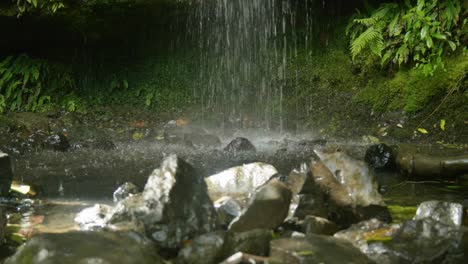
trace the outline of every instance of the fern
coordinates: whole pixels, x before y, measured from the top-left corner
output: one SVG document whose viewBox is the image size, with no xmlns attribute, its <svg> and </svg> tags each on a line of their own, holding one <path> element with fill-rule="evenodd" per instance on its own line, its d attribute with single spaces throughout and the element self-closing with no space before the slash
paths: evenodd
<svg viewBox="0 0 468 264">
<path fill-rule="evenodd" d="M 383 49 L 383 37 L 381 32 L 373 27 L 370 27 L 360 35 L 352 42 L 351 47 L 351 52 L 353 59 L 364 49 L 368 47 L 369 47 L 374 54 L 381 54 L 381 53 Z"/>
</svg>

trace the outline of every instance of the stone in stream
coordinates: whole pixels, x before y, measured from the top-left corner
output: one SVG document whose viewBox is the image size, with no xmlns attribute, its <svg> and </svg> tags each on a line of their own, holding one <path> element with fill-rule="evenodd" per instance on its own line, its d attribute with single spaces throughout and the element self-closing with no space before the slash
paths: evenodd
<svg viewBox="0 0 468 264">
<path fill-rule="evenodd" d="M 226 231 L 214 231 L 201 235 L 193 239 L 190 243 L 185 246 L 179 251 L 177 259 L 177 263 L 184 264 L 212 264 L 219 263 L 224 257 L 223 248 L 225 240 L 226 235 Z"/>
<path fill-rule="evenodd" d="M 0 197 L 4 197 L 8 196 L 13 176 L 12 168 L 11 164 L 11 160 L 8 154 L 4 153 L 0 151 Z"/>
<path fill-rule="evenodd" d="M 273 176 L 277 174 L 277 170 L 272 165 L 260 162 L 253 163 L 247 164 L 240 166 L 234 167 L 223 171 L 217 174 L 204 178 L 208 187 L 208 191 L 211 198 L 214 201 L 223 196 L 230 196 L 234 198 L 245 199 L 260 186 L 268 181 Z"/>
<path fill-rule="evenodd" d="M 315 263 L 354 263 L 358 264 L 367 263 L 373 263 L 367 256 L 362 253 L 350 243 L 344 240 L 328 236 L 314 235 L 313 234 L 303 238 L 286 238 L 273 240 L 270 244 L 270 263 L 306 264 Z"/>
<path fill-rule="evenodd" d="M 114 202 L 118 202 L 128 197 L 138 193 L 138 187 L 132 183 L 130 182 L 126 182 L 120 186 L 115 190 L 113 194 L 113 198 Z"/>
<path fill-rule="evenodd" d="M 242 137 L 237 137 L 228 144 L 223 150 L 231 154 L 236 155 L 239 153 L 244 152 L 254 152 L 257 150 L 256 149 L 252 143 L 247 139 Z"/>
<path fill-rule="evenodd" d="M 231 197 L 227 196 L 224 196 L 214 202 L 214 206 L 218 214 L 218 218 L 221 226 L 226 227 L 231 223 L 231 221 L 240 215 L 242 210 L 240 206 L 236 200 Z"/>
<path fill-rule="evenodd" d="M 422 203 L 413 219 L 397 225 L 389 225 L 375 220 L 371 220 L 354 225 L 349 229 L 338 232 L 335 237 L 343 238 L 351 242 L 370 258 L 375 261 L 382 264 L 393 263 L 461 263 L 465 253 L 460 245 L 464 231 L 461 227 L 461 223 L 463 211 L 461 204 L 433 201 Z"/>
<path fill-rule="evenodd" d="M 60 151 L 64 152 L 70 150 L 71 146 L 66 136 L 62 133 L 58 133 L 47 136 L 44 140 L 43 145 L 44 149 L 47 149 L 56 151 Z"/>
<path fill-rule="evenodd" d="M 272 179 L 257 190 L 250 201 L 248 206 L 239 217 L 233 220 L 228 229 L 234 232 L 240 232 L 258 228 L 269 229 L 275 229 L 283 223 L 288 214 L 292 194 L 290 189 L 283 183 L 277 179 Z"/>
<path fill-rule="evenodd" d="M 112 207 L 107 205 L 101 204 L 96 204 L 92 207 L 86 208 L 79 212 L 73 220 L 79 225 L 81 230 L 91 230 L 100 229 L 106 226 L 107 218 L 112 210 Z"/>
<path fill-rule="evenodd" d="M 248 253 L 253 255 L 266 256 L 269 254 L 269 242 L 273 239 L 273 235 L 272 230 L 264 229 L 254 229 L 249 231 L 241 232 L 228 232 L 225 242 L 224 249 L 224 258 L 229 256 L 238 252 Z"/>
<path fill-rule="evenodd" d="M 378 169 L 390 168 L 394 166 L 394 156 L 392 148 L 386 145 L 386 144 L 380 143 L 382 144 L 373 145 L 369 147 L 366 151 L 365 156 L 365 161 L 372 167 Z"/>
<path fill-rule="evenodd" d="M 338 226 L 334 223 L 324 218 L 313 216 L 306 216 L 303 222 L 303 226 L 302 228 L 304 233 L 308 235 L 309 234 L 329 235 L 333 235 L 335 233 L 339 230 Z"/>
<path fill-rule="evenodd" d="M 152 243 L 139 235 L 135 233 L 88 232 L 68 232 L 70 233 L 44 234 L 40 234 L 35 236 L 19 248 L 16 253 L 5 261 L 5 264 L 28 263 L 42 264 L 55 263 L 112 263 L 131 264 L 135 263 L 148 264 L 161 264 L 166 263 L 156 252 Z"/>
<path fill-rule="evenodd" d="M 163 160 L 160 168 L 154 170 L 148 179 L 142 194 L 133 195 L 117 203 L 108 221 L 109 224 L 115 224 L 121 222 L 135 222 L 139 225 L 143 226 L 148 236 L 154 239 L 163 248 L 178 248 L 182 241 L 189 239 L 197 235 L 211 231 L 218 225 L 217 215 L 212 202 L 208 196 L 207 189 L 204 179 L 200 176 L 196 174 L 192 166 L 180 158 L 176 155 L 170 155 Z"/>
<path fill-rule="evenodd" d="M 339 152 L 337 155 L 323 154 L 324 161 L 312 160 L 309 173 L 300 194 L 300 201 L 295 213 L 295 217 L 303 218 L 308 215 L 312 215 L 326 218 L 332 221 L 342 228 L 347 228 L 350 224 L 375 217 L 387 221 L 391 221 L 390 214 L 377 190 L 377 185 L 372 177 L 366 168 L 362 168 L 363 163 L 356 162 Z M 335 174 L 331 173 L 335 170 Z"/>
</svg>

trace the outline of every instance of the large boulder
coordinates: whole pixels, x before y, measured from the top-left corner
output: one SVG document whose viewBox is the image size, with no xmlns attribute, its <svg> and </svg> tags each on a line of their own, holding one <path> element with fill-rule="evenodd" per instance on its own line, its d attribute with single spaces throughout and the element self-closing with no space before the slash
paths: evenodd
<svg viewBox="0 0 468 264">
<path fill-rule="evenodd" d="M 295 213 L 296 217 L 303 218 L 308 215 L 313 215 L 329 219 L 342 228 L 347 228 L 350 224 L 375 217 L 387 221 L 391 221 L 391 216 L 382 199 L 378 191 L 371 174 L 367 174 L 367 170 L 359 165 L 348 164 L 347 162 L 350 158 L 338 153 L 338 159 L 332 159 L 326 155 L 322 155 L 328 166 L 321 160 L 312 159 L 308 176 L 301 191 L 299 204 Z"/>
<path fill-rule="evenodd" d="M 234 167 L 223 171 L 217 174 L 204 178 L 208 187 L 208 191 L 210 196 L 214 201 L 223 196 L 230 196 L 234 198 L 238 198 L 241 200 L 246 198 L 255 191 L 255 189 L 267 182 L 271 177 L 278 173 L 276 169 L 272 165 L 260 162 L 253 163 L 247 164 L 240 166 Z"/>
<path fill-rule="evenodd" d="M 228 144 L 223 150 L 231 154 L 236 155 L 243 152 L 255 152 L 256 150 L 255 146 L 247 139 L 242 137 L 237 137 Z"/>
<path fill-rule="evenodd" d="M 5 261 L 5 264 L 30 263 L 40 264 L 57 263 L 123 263 L 121 264 L 146 263 L 151 264 L 166 263 L 157 254 L 152 243 L 146 240 L 135 233 L 86 232 L 69 232 L 71 233 L 48 234 L 42 234 L 35 236 L 25 244 L 18 249 L 16 253 Z"/>
<path fill-rule="evenodd" d="M 357 224 L 346 230 L 338 232 L 335 236 L 349 241 L 376 262 L 384 264 L 397 263 L 463 263 L 462 259 L 465 258 L 463 250 L 460 246 L 463 233 L 461 226 L 463 212 L 461 204 L 433 201 L 422 203 L 419 207 L 416 214 L 413 219 L 397 225 L 389 225 L 374 219 Z"/>
<path fill-rule="evenodd" d="M 358 264 L 365 263 L 374 263 L 350 243 L 344 240 L 326 236 L 316 235 L 310 235 L 305 238 L 286 238 L 274 240 L 270 242 L 271 252 L 271 263 L 307 264 L 320 263 L 354 263 Z"/>
<path fill-rule="evenodd" d="M 163 160 L 160 168 L 154 170 L 148 179 L 142 194 L 133 195 L 119 202 L 115 207 L 109 218 L 108 223 L 115 224 L 119 222 L 135 222 L 143 226 L 148 236 L 154 239 L 162 248 L 178 248 L 182 241 L 189 239 L 197 235 L 211 231 L 217 226 L 217 214 L 209 197 L 204 179 L 196 174 L 192 166 L 175 155 L 170 155 Z"/>
<path fill-rule="evenodd" d="M 10 189 L 11 183 L 13 176 L 11 162 L 10 158 L 7 153 L 0 152 L 0 197 L 4 197 L 8 195 Z"/>
<path fill-rule="evenodd" d="M 288 214 L 292 193 L 290 189 L 283 183 L 277 179 L 273 179 L 258 189 L 253 196 L 248 206 L 243 213 L 230 224 L 229 229 L 234 232 L 240 232 L 258 228 L 269 229 L 275 229 L 283 223 Z"/>
</svg>

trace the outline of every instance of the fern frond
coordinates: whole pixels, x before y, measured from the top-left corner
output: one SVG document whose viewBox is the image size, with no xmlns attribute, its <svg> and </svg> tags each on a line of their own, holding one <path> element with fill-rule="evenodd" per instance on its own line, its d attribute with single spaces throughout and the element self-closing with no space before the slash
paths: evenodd
<svg viewBox="0 0 468 264">
<path fill-rule="evenodd" d="M 377 30 L 373 27 L 369 27 L 368 29 L 359 35 L 356 39 L 352 41 L 351 46 L 351 52 L 353 60 L 363 49 L 364 49 L 369 46 L 372 50 L 372 47 L 376 52 L 379 48 L 380 49 L 380 53 L 383 48 L 383 37 L 381 31 Z M 379 43 L 371 43 L 375 41 Z"/>
<path fill-rule="evenodd" d="M 369 27 L 375 25 L 377 21 L 374 17 L 368 17 L 370 18 L 355 19 L 353 20 L 355 23 L 363 25 Z"/>
</svg>

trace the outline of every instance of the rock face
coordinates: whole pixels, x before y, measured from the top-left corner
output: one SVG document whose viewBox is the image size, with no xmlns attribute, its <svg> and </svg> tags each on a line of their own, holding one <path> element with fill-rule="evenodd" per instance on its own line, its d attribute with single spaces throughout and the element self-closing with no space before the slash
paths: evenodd
<svg viewBox="0 0 468 264">
<path fill-rule="evenodd" d="M 109 222 L 113 224 L 120 222 L 130 222 L 135 221 L 143 226 L 148 236 L 154 239 L 162 248 L 175 248 L 179 247 L 181 242 L 197 235 L 211 231 L 217 226 L 217 215 L 212 202 L 208 196 L 207 189 L 204 179 L 195 173 L 193 167 L 175 155 L 170 155 L 162 161 L 160 168 L 154 170 L 148 179 L 142 194 L 135 195 L 128 197 L 117 204 L 110 217 Z"/>
<path fill-rule="evenodd" d="M 126 182 L 115 190 L 113 194 L 113 198 L 114 202 L 118 202 L 128 197 L 138 193 L 138 187 L 132 183 L 128 182 Z"/>
<path fill-rule="evenodd" d="M 213 202 L 223 196 L 231 196 L 231 197 L 244 199 L 250 194 L 254 192 L 256 188 L 257 188 L 269 180 L 273 175 L 277 174 L 277 170 L 271 165 L 259 162 L 257 162 L 231 168 L 209 177 L 205 178 L 206 183 L 208 187 L 208 191 Z"/>
<path fill-rule="evenodd" d="M 258 189 L 252 198 L 247 208 L 238 218 L 234 219 L 229 228 L 232 232 L 240 232 L 258 228 L 269 229 L 274 229 L 282 224 L 288 214 L 292 193 L 290 189 L 283 183 L 276 179 L 273 179 Z"/>
<path fill-rule="evenodd" d="M 346 168 L 342 168 L 336 164 L 332 163 L 328 157 L 326 157 L 330 166 L 337 173 L 333 174 L 329 168 L 321 161 L 312 160 L 309 173 L 300 194 L 300 201 L 295 213 L 296 217 L 303 218 L 308 215 L 313 215 L 329 219 L 340 227 L 345 228 L 354 223 L 375 217 L 387 221 L 391 221 L 390 214 L 377 190 L 377 186 L 367 175 L 360 179 L 362 170 L 359 166 L 356 170 L 350 170 Z M 365 182 L 364 179 L 368 179 L 371 182 Z"/>
<path fill-rule="evenodd" d="M 5 153 L 1 152 L 0 153 L 0 197 L 4 197 L 8 195 L 10 188 L 11 183 L 13 176 L 10 157 Z"/>
<path fill-rule="evenodd" d="M 70 232 L 72 233 L 52 234 L 42 234 L 35 236 L 24 245 L 20 247 L 16 253 L 5 261 L 6 264 L 27 263 L 35 263 L 39 264 L 54 263 L 120 263 L 124 264 L 143 263 L 154 264 L 165 263 L 156 253 L 152 245 L 134 233 L 83 232 Z"/>
<path fill-rule="evenodd" d="M 231 154 L 235 155 L 242 152 L 254 152 L 257 150 L 256 149 L 252 143 L 247 139 L 242 137 L 237 137 L 228 144 L 224 149 L 227 152 Z"/>
<path fill-rule="evenodd" d="M 379 263 L 463 263 L 460 258 L 463 258 L 463 252 L 460 246 L 463 233 L 461 225 L 463 211 L 461 204 L 433 201 L 425 202 L 420 205 L 414 218 L 399 225 L 390 225 L 374 220 L 366 221 L 353 226 L 350 229 L 339 232 L 334 236 L 345 239 L 351 242 L 370 258 Z"/>
<path fill-rule="evenodd" d="M 358 264 L 365 263 L 374 263 L 370 260 L 350 243 L 344 240 L 331 237 L 316 235 L 310 235 L 305 238 L 287 238 L 274 240 L 270 242 L 271 252 L 271 263 L 305 264 L 314 263 L 354 263 Z"/>
</svg>

